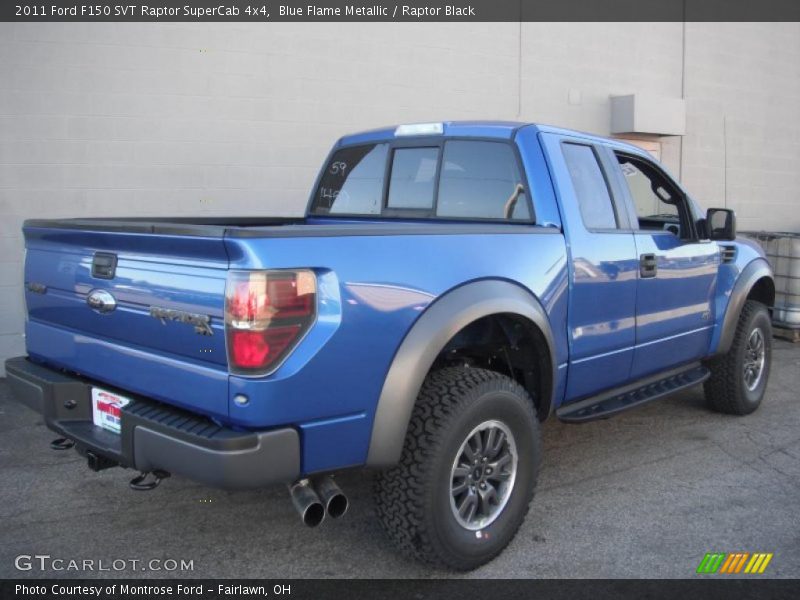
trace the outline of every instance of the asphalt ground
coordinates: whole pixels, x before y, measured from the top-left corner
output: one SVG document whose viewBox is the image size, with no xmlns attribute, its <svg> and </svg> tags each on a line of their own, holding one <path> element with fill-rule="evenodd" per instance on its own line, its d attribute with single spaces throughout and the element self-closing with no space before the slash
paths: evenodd
<svg viewBox="0 0 800 600">
<path fill-rule="evenodd" d="M 800 347 L 775 339 L 773 369 L 765 401 L 757 412 L 745 418 L 715 414 L 706 407 L 699 386 L 605 421 L 581 425 L 547 422 L 543 428 L 544 460 L 537 493 L 526 522 L 509 548 L 491 564 L 459 577 L 560 578 L 691 578 L 706 552 L 769 552 L 775 555 L 762 577 L 800 578 Z M 0 577 L 84 577 L 333 578 L 453 577 L 457 575 L 427 568 L 396 554 L 375 520 L 369 473 L 348 472 L 337 479 L 352 501 L 349 513 L 339 521 L 328 520 L 313 531 L 301 525 L 284 488 L 232 493 L 211 489 L 174 476 L 156 490 L 142 493 L 129 490 L 128 481 L 136 473 L 115 469 L 92 473 L 76 453 L 51 451 L 48 443 L 56 436 L 45 428 L 39 416 L 11 400 L 8 386 L 0 379 Z M 48 563 L 43 571 L 34 560 L 30 571 L 18 571 L 14 564 L 19 555 L 48 555 L 65 563 Z M 69 567 L 69 560 L 94 560 L 94 570 L 55 570 L 52 566 Z M 167 571 L 169 560 L 192 561 L 192 570 Z M 101 559 L 108 568 L 112 561 L 125 561 L 123 570 L 97 571 Z M 141 570 L 153 559 L 161 560 L 161 570 Z"/>
</svg>

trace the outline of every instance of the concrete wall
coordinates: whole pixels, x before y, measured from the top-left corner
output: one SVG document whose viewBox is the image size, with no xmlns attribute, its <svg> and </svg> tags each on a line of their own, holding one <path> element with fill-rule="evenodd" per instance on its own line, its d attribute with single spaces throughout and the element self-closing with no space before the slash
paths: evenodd
<svg viewBox="0 0 800 600">
<path fill-rule="evenodd" d="M 739 229 L 761 229 L 777 231 L 800 231 L 800 24 L 733 23 L 729 24 L 686 24 L 686 70 L 687 132 L 683 144 L 683 180 L 692 193 L 707 206 L 725 206 L 736 209 Z"/>
<path fill-rule="evenodd" d="M 0 24 L 0 307 L 0 359 L 24 352 L 20 224 L 27 217 L 236 214 L 288 215 L 301 213 L 316 170 L 334 139 L 345 132 L 397 122 L 479 118 L 534 120 L 606 134 L 610 126 L 610 96 L 637 92 L 687 98 L 688 132 L 685 138 L 662 138 L 662 160 L 706 206 L 726 204 L 738 210 L 741 228 L 800 229 L 800 212 L 795 209 L 800 176 L 800 24 L 440 24 L 267 24 L 5 24 Z"/>
</svg>

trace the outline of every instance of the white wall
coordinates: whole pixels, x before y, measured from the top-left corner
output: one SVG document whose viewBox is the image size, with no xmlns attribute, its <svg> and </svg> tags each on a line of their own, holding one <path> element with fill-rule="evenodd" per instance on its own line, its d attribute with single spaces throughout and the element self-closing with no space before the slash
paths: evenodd
<svg viewBox="0 0 800 600">
<path fill-rule="evenodd" d="M 288 215 L 301 213 L 316 170 L 335 138 L 345 132 L 400 122 L 479 118 L 532 120 L 608 134 L 610 123 L 609 96 L 637 92 L 687 98 L 688 132 L 681 145 L 681 138 L 663 138 L 662 159 L 707 206 L 724 204 L 737 209 L 741 228 L 800 229 L 800 211 L 795 210 L 800 177 L 800 24 L 554 24 L 532 23 L 456 24 L 106 24 L 0 24 L 0 307 L 0 358 L 24 353 L 20 226 L 25 217 L 236 214 Z M 727 123 L 727 144 L 723 143 L 722 119 Z"/>
<path fill-rule="evenodd" d="M 683 179 L 689 189 L 707 206 L 726 206 L 736 210 L 739 229 L 746 229 L 800 232 L 800 23 L 730 23 L 726 24 L 687 24 L 686 53 L 687 134 L 684 140 Z"/>
</svg>

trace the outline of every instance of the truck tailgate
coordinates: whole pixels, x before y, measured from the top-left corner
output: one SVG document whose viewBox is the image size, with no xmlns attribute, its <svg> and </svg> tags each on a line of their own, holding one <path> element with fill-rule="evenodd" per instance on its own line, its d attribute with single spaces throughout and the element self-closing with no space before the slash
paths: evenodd
<svg viewBox="0 0 800 600">
<path fill-rule="evenodd" d="M 223 325 L 224 297 L 228 261 L 223 235 L 213 236 L 64 228 L 38 225 L 34 221 L 23 228 L 26 242 L 25 291 L 28 310 L 27 345 L 30 356 L 98 379 L 112 385 L 212 413 L 226 413 L 227 365 Z M 195 374 L 191 392 L 175 393 L 182 369 Z M 202 399 L 211 392 L 211 384 L 220 400 Z M 195 378 L 199 372 L 208 374 L 205 380 Z"/>
</svg>

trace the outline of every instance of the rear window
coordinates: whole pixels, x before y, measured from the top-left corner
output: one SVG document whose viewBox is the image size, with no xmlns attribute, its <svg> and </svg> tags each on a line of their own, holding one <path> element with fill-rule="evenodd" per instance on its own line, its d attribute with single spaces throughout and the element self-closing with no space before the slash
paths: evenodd
<svg viewBox="0 0 800 600">
<path fill-rule="evenodd" d="M 505 219 L 507 209 L 512 219 L 530 219 L 529 208 L 523 189 L 518 189 L 522 182 L 514 153 L 508 144 L 493 142 L 471 141 L 447 141 L 444 148 L 443 164 L 439 186 L 437 216 L 478 218 Z"/>
<path fill-rule="evenodd" d="M 437 146 L 426 148 L 399 148 L 394 151 L 393 156 L 387 205 L 389 208 L 432 209 L 434 203 L 434 199 L 439 150 Z"/>
<path fill-rule="evenodd" d="M 517 158 L 510 144 L 502 142 L 471 140 L 448 140 L 440 143 L 427 141 L 429 145 L 392 147 L 386 143 L 344 148 L 336 151 L 328 163 L 312 202 L 311 215 L 379 215 L 452 218 L 459 219 L 530 220 L 531 212 Z"/>
<path fill-rule="evenodd" d="M 382 209 L 382 200 L 388 143 L 347 148 L 337 151 L 328 165 L 322 177 L 311 211 L 316 214 L 358 214 L 369 215 L 380 214 Z"/>
</svg>

